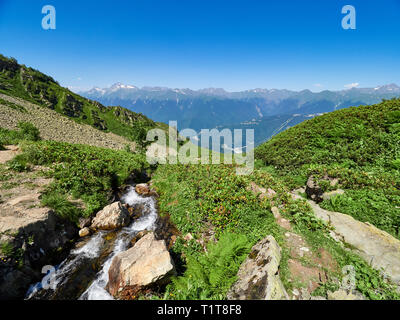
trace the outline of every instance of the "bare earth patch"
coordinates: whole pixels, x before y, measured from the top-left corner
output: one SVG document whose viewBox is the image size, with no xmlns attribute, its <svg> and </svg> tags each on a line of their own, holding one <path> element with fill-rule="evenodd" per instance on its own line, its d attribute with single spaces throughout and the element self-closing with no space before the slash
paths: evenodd
<svg viewBox="0 0 400 320">
<path fill-rule="evenodd" d="M 6 145 L 8 146 L 3 146 L 7 149 L 5 150 L 0 150 L 0 164 L 3 164 L 12 159 L 18 154 L 20 153 L 19 147 L 14 145 Z"/>
</svg>

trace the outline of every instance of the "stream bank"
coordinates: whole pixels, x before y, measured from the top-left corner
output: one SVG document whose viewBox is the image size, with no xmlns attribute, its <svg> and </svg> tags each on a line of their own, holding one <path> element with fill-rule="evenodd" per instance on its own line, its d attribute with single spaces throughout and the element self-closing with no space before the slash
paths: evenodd
<svg viewBox="0 0 400 320">
<path fill-rule="evenodd" d="M 120 199 L 122 206 L 127 208 L 132 218 L 129 224 L 118 229 L 112 230 L 94 230 L 92 235 L 81 238 L 75 245 L 66 259 L 55 267 L 55 271 L 45 276 L 41 281 L 31 285 L 26 295 L 26 299 L 39 300 L 74 299 L 85 300 L 109 300 L 114 299 L 107 288 L 109 281 L 109 271 L 114 259 L 118 256 L 137 245 L 150 233 L 154 235 L 154 241 L 161 241 L 165 249 L 164 253 L 169 255 L 168 250 L 172 245 L 177 233 L 170 222 L 167 216 L 162 218 L 158 216 L 156 193 L 152 193 L 140 195 L 136 192 L 134 187 L 130 186 L 125 190 Z M 144 292 L 153 286 L 158 287 L 163 284 L 155 280 L 148 283 L 141 283 Z M 172 267 L 168 272 L 174 269 L 173 262 L 171 258 Z M 158 252 L 154 252 L 153 256 L 158 257 Z M 125 298 L 132 298 L 132 295 L 126 295 Z M 148 255 L 139 254 L 140 257 Z M 144 261 L 136 261 L 140 264 Z M 50 285 L 50 288 L 42 288 Z"/>
</svg>

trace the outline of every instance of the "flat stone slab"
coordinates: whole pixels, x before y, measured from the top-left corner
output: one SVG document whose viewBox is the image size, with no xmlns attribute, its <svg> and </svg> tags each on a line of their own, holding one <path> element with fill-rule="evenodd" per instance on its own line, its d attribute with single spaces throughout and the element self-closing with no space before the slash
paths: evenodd
<svg viewBox="0 0 400 320">
<path fill-rule="evenodd" d="M 329 211 L 323 209 L 313 201 L 307 200 L 313 209 L 316 216 L 321 219 L 329 223 L 335 228 L 334 233 L 344 242 L 354 247 L 356 252 L 362 257 L 375 269 L 379 270 L 383 269 L 383 273 L 395 283 L 400 284 L 400 241 L 388 233 L 377 228 L 369 223 L 361 222 L 348 215 L 342 213 Z"/>
<path fill-rule="evenodd" d="M 289 297 L 281 281 L 279 274 L 279 267 L 281 259 L 281 249 L 273 236 L 269 235 L 253 246 L 249 255 L 240 267 L 237 275 L 238 279 L 233 285 L 226 296 L 230 300 L 287 300 Z"/>
</svg>

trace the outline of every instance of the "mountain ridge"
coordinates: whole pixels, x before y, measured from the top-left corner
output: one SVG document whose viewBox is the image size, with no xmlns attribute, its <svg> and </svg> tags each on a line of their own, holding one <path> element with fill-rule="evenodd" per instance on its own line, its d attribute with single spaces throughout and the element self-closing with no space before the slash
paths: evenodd
<svg viewBox="0 0 400 320">
<path fill-rule="evenodd" d="M 368 105 L 379 103 L 384 99 L 389 99 L 400 96 L 400 87 L 394 83 L 368 88 L 351 88 L 338 91 L 324 90 L 320 92 L 313 92 L 309 90 L 295 91 L 284 89 L 263 89 L 259 88 L 237 92 L 229 92 L 221 88 L 209 88 L 197 90 L 185 89 L 175 89 L 164 87 L 145 87 L 139 88 L 135 86 L 118 83 L 108 88 L 96 88 L 80 94 L 90 99 L 95 100 L 107 105 L 121 105 L 135 112 L 139 112 L 156 121 L 167 123 L 172 120 L 178 121 L 178 128 L 191 128 L 195 130 L 228 126 L 240 128 L 242 122 L 252 122 L 264 119 L 271 119 L 272 121 L 262 121 L 263 125 L 269 126 L 276 121 L 270 117 L 299 114 L 304 115 L 325 113 L 353 106 Z M 245 126 L 260 132 L 274 132 L 279 127 L 268 127 L 262 130 L 257 130 L 261 126 Z M 260 136 L 255 139 L 261 141 L 266 138 Z"/>
<path fill-rule="evenodd" d="M 350 90 L 361 92 L 370 92 L 379 91 L 382 93 L 387 93 L 391 91 L 396 92 L 400 92 L 400 86 L 394 83 L 379 85 L 372 87 L 355 87 L 339 90 L 331 90 L 311 91 L 310 89 L 296 90 L 282 89 L 270 88 L 272 89 L 264 88 L 258 88 L 235 91 L 229 91 L 222 88 L 209 87 L 200 89 L 178 88 L 155 86 L 146 86 L 140 87 L 130 84 L 125 84 L 120 82 L 116 82 L 110 86 L 101 88 L 96 86 L 88 90 L 78 90 L 77 93 L 89 94 L 98 92 L 105 93 L 122 89 L 132 89 L 135 91 L 172 91 L 176 93 L 187 94 L 200 94 L 217 96 L 247 94 L 255 93 L 256 94 L 268 94 L 276 92 L 289 93 L 310 93 L 315 94 L 331 92 L 334 93 L 344 93 Z"/>
</svg>

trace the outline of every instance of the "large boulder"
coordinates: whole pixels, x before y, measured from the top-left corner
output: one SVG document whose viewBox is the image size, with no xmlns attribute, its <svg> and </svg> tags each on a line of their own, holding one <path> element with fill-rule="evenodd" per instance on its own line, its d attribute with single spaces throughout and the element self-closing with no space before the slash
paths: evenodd
<svg viewBox="0 0 400 320">
<path fill-rule="evenodd" d="M 363 257 L 370 266 L 377 270 L 381 270 L 385 276 L 398 285 L 400 284 L 400 241 L 386 232 L 379 229 L 367 222 L 361 222 L 348 215 L 342 213 L 329 211 L 322 208 L 313 201 L 308 201 L 313 210 L 316 217 L 331 224 L 334 228 L 332 232 L 334 238 L 350 245 L 354 252 Z"/>
<path fill-rule="evenodd" d="M 271 234 L 259 242 L 253 247 L 249 256 L 242 264 L 238 273 L 238 279 L 229 291 L 227 297 L 231 300 L 284 300 L 289 298 L 279 276 L 279 268 L 281 257 L 281 249 Z"/>
<path fill-rule="evenodd" d="M 75 226 L 70 222 L 61 218 L 52 210 L 46 207 L 24 209 L 25 203 L 14 201 L 12 206 L 10 201 L 0 205 L 0 246 L 7 246 L 12 253 L 10 254 L 0 250 L 0 300 L 7 299 L 22 299 L 30 285 L 42 277 L 41 270 L 44 265 L 55 265 L 60 263 L 64 259 L 70 248 L 70 240 L 76 236 L 77 231 Z M 27 196 L 22 199 L 26 200 Z"/>
<path fill-rule="evenodd" d="M 175 272 L 174 264 L 168 251 L 164 240 L 156 240 L 154 233 L 150 232 L 145 235 L 139 240 L 135 244 L 132 248 L 118 254 L 114 257 L 109 270 L 109 281 L 106 289 L 115 297 L 123 299 L 128 296 L 133 296 L 128 293 L 131 291 L 137 292 L 141 289 L 157 284 L 165 284 Z"/>
<path fill-rule="evenodd" d="M 307 181 L 306 186 L 305 192 L 309 198 L 317 202 L 321 202 L 323 200 L 322 197 L 322 196 L 324 192 L 313 176 L 310 176 Z"/>
<path fill-rule="evenodd" d="M 130 218 L 129 212 L 126 206 L 122 204 L 122 203 L 118 201 L 111 204 L 105 207 L 100 211 L 96 215 L 92 222 L 91 228 L 94 229 L 107 230 L 111 230 L 123 227 L 129 224 Z"/>
</svg>

